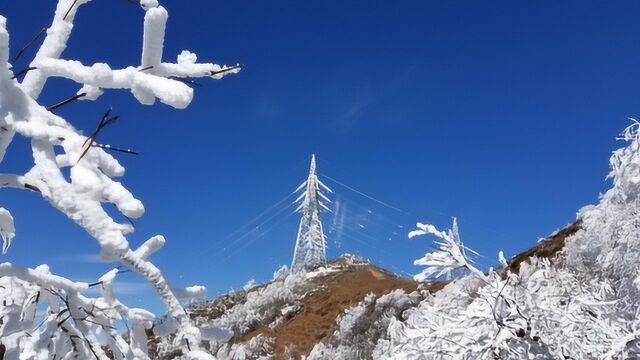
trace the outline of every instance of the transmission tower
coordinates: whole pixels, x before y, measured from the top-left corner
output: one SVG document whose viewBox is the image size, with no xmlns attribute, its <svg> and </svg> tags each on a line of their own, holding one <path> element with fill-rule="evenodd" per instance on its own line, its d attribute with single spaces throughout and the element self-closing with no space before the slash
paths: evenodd
<svg viewBox="0 0 640 360">
<path fill-rule="evenodd" d="M 325 237 L 320 216 L 320 211 L 331 211 L 327 205 L 331 203 L 330 199 L 322 192 L 333 193 L 333 191 L 325 185 L 318 179 L 316 169 L 316 160 L 315 155 L 312 155 L 308 179 L 299 186 L 296 191 L 302 194 L 294 201 L 299 204 L 296 210 L 302 214 L 301 220 L 299 225 L 291 268 L 292 272 L 301 271 L 309 271 L 326 264 L 326 246 Z"/>
</svg>

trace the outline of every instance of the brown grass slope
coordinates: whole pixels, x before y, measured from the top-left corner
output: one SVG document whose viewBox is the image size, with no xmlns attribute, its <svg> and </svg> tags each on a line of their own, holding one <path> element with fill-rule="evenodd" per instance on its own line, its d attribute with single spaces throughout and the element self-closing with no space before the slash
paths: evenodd
<svg viewBox="0 0 640 360">
<path fill-rule="evenodd" d="M 389 272 L 370 264 L 362 265 L 346 265 L 340 259 L 331 265 L 341 265 L 341 270 L 327 275 L 310 279 L 315 289 L 303 299 L 302 309 L 291 318 L 272 329 L 264 326 L 244 336 L 242 340 L 246 341 L 259 334 L 264 334 L 275 338 L 274 352 L 277 359 L 283 359 L 283 352 L 287 346 L 292 346 L 297 356 L 309 354 L 314 345 L 333 333 L 337 317 L 347 309 L 356 305 L 364 299 L 366 295 L 372 293 L 378 296 L 388 293 L 396 289 L 401 289 L 409 293 L 417 289 L 418 284 L 412 280 L 398 277 Z"/>
<path fill-rule="evenodd" d="M 557 253 L 563 249 L 567 238 L 576 233 L 580 226 L 579 220 L 578 221 L 562 229 L 545 239 L 541 241 L 535 246 L 511 258 L 508 262 L 510 271 L 514 273 L 519 273 L 520 264 L 525 261 L 527 261 L 534 256 L 541 258 L 546 258 L 553 259 Z"/>
</svg>

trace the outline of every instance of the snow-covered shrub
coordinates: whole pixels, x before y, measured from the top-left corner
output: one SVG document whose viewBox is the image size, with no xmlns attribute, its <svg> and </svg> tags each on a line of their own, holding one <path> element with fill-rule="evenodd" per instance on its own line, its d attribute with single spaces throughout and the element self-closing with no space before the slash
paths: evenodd
<svg viewBox="0 0 640 360">
<path fill-rule="evenodd" d="M 329 341 L 318 343 L 306 359 L 310 360 L 333 359 L 338 360 L 361 359 L 371 359 L 378 340 L 387 336 L 387 329 L 392 319 L 398 318 L 406 309 L 417 305 L 419 296 L 415 292 L 407 295 L 401 288 L 377 298 L 374 294 L 367 295 L 364 300 L 354 307 L 347 310 L 337 320 L 337 328 Z"/>
<path fill-rule="evenodd" d="M 273 359 L 273 345 L 274 339 L 270 337 L 261 334 L 254 337 L 246 343 L 232 344 L 233 345 L 225 344 L 217 351 L 216 356 L 218 360 L 262 360 Z"/>
<path fill-rule="evenodd" d="M 259 285 L 255 280 L 255 279 L 251 278 L 243 287 L 243 290 L 246 292 L 248 292 L 255 287 Z"/>
<path fill-rule="evenodd" d="M 213 325 L 226 328 L 231 330 L 238 335 L 244 334 L 260 325 L 267 325 L 281 315 L 281 309 L 282 309 L 299 301 L 304 293 L 305 278 L 303 274 L 291 274 L 282 282 L 273 282 L 258 290 L 248 293 L 245 302 L 234 307 L 224 314 L 221 318 L 214 320 Z"/>
<path fill-rule="evenodd" d="M 377 358 L 388 359 L 428 358 L 433 359 L 482 359 L 487 358 L 510 359 L 593 359 L 620 359 L 635 358 L 640 355 L 638 344 L 638 317 L 625 317 L 618 304 L 620 300 L 614 283 L 603 277 L 586 278 L 570 266 L 562 267 L 552 266 L 548 259 L 531 258 L 529 263 L 522 263 L 518 274 L 489 270 L 486 275 L 472 266 L 466 256 L 462 242 L 449 235 L 454 232 L 440 232 L 432 226 L 419 224 L 419 229 L 410 235 L 434 234 L 441 239 L 435 252 L 426 255 L 420 263 L 427 266 L 420 277 L 426 278 L 433 274 L 446 274 L 459 269 L 468 269 L 468 276 L 456 279 L 441 290 L 427 297 L 418 307 L 406 311 L 407 321 L 392 319 L 388 329 L 388 339 L 380 339 L 374 353 Z"/>
<path fill-rule="evenodd" d="M 287 266 L 286 265 L 282 265 L 279 269 L 274 272 L 272 279 L 272 281 L 282 281 L 288 276 L 290 272 Z"/>
<path fill-rule="evenodd" d="M 564 270 L 554 269 L 546 259 L 532 259 L 533 264 L 522 263 L 520 275 L 510 274 L 504 279 L 493 271 L 484 279 L 473 276 L 463 278 L 455 281 L 422 302 L 417 308 L 407 310 L 407 322 L 393 321 L 388 329 L 390 339 L 379 342 L 376 352 L 380 358 L 393 359 L 418 358 L 422 356 L 432 359 L 478 359 L 489 358 L 512 359 L 543 359 L 572 357 L 576 359 L 607 358 L 607 354 L 614 354 L 616 358 L 630 358 L 618 341 L 631 335 L 635 331 L 627 323 L 618 321 L 614 301 L 609 300 L 606 283 L 597 288 L 580 282 L 575 276 Z"/>
<path fill-rule="evenodd" d="M 21 189 L 38 193 L 53 206 L 86 230 L 100 245 L 102 260 L 117 261 L 147 279 L 165 305 L 174 334 L 175 346 L 186 358 L 203 359 L 207 357 L 199 350 L 201 335 L 199 329 L 193 325 L 175 294 L 158 268 L 146 258 L 165 244 L 163 236 L 154 236 L 137 249 L 131 249 L 126 235 L 134 230 L 132 224 L 116 222 L 104 208 L 104 203 L 112 203 L 125 218 L 138 218 L 144 214 L 144 206 L 116 178 L 124 175 L 124 169 L 109 152 L 113 147 L 95 142 L 98 131 L 116 120 L 110 111 L 105 112 L 96 131 L 87 137 L 54 112 L 55 108 L 76 99 L 96 100 L 105 89 L 128 89 L 141 104 L 152 105 L 156 99 L 175 108 L 185 108 L 194 95 L 185 78 L 196 77 L 219 78 L 226 74 L 238 72 L 239 66 L 225 68 L 209 63 L 197 63 L 195 54 L 183 50 L 175 64 L 162 62 L 164 36 L 168 12 L 154 0 L 140 0 L 139 4 L 145 12 L 143 45 L 140 65 L 114 70 L 108 64 L 98 63 L 88 66 L 78 61 L 61 58 L 70 37 L 77 11 L 90 0 L 58 0 L 53 22 L 47 30 L 42 44 L 27 69 L 14 73 L 9 62 L 9 37 L 5 18 L 0 15 L 0 162 L 15 135 L 20 135 L 30 140 L 34 162 L 32 168 L 24 174 L 0 174 L 0 186 Z M 108 272 L 94 284 L 74 282 L 51 274 L 45 265 L 31 270 L 6 263 L 0 265 L 0 291 L 3 300 L 0 306 L 0 340 L 6 350 L 5 359 L 96 358 L 145 359 L 147 349 L 145 329 L 150 327 L 155 316 L 141 309 L 128 308 L 115 298 L 111 287 L 121 268 Z M 78 93 L 68 100 L 47 108 L 36 101 L 50 76 L 72 80 L 80 85 Z M 0 234 L 4 240 L 3 253 L 8 250 L 15 235 L 13 218 L 7 209 L 0 208 Z M 101 286 L 103 296 L 91 298 L 82 293 L 92 286 Z M 115 330 L 132 324 L 126 340 Z M 189 288 L 184 295 L 202 294 L 203 288 Z"/>
<path fill-rule="evenodd" d="M 581 221 L 580 229 L 567 243 L 564 253 L 566 263 L 585 278 L 597 278 L 611 282 L 618 300 L 618 305 L 628 318 L 634 318 L 640 304 L 640 134 L 640 123 L 635 122 L 623 132 L 621 139 L 628 142 L 627 146 L 615 151 L 610 159 L 611 172 L 607 176 L 613 180 L 613 187 L 601 196 L 599 204 L 587 206 L 580 210 L 578 217 Z"/>
<path fill-rule="evenodd" d="M 360 256 L 348 253 L 345 253 L 340 256 L 340 258 L 344 259 L 345 263 L 345 265 L 349 266 L 364 265 L 369 264 L 370 262 L 362 257 Z"/>
<path fill-rule="evenodd" d="M 255 287 L 250 291 L 246 292 L 246 297 L 239 302 L 221 312 L 215 312 L 213 317 L 207 310 L 209 306 L 216 306 L 216 300 L 198 305 L 197 310 L 192 312 L 196 323 L 202 326 L 209 326 L 227 329 L 233 333 L 233 340 L 237 340 L 246 334 L 262 326 L 267 326 L 299 309 L 301 300 L 308 289 L 305 279 L 305 274 L 301 272 L 291 274 L 282 281 L 275 281 L 261 287 Z M 215 353 L 223 348 L 229 350 L 224 341 L 210 341 L 210 350 Z"/>
<path fill-rule="evenodd" d="M 207 323 L 213 319 L 218 318 L 235 306 L 246 301 L 247 292 L 243 290 L 238 291 L 232 291 L 226 294 L 210 299 L 194 302 L 188 305 L 186 309 L 190 316 L 198 323 Z"/>
<path fill-rule="evenodd" d="M 293 345 L 287 345 L 283 353 L 283 359 L 286 360 L 296 360 L 296 358 L 295 353 L 296 355 L 295 348 L 297 348 Z"/>
</svg>

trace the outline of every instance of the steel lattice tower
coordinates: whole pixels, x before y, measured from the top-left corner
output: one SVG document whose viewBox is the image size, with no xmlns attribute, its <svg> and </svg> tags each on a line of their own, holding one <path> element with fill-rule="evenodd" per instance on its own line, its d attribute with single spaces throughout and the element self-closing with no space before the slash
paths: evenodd
<svg viewBox="0 0 640 360">
<path fill-rule="evenodd" d="M 301 271 L 309 271 L 326 264 L 326 242 L 320 215 L 320 211 L 331 211 L 325 203 L 330 204 L 331 202 L 327 196 L 321 191 L 334 192 L 317 178 L 316 161 L 315 155 L 312 155 L 308 179 L 297 188 L 295 192 L 301 192 L 301 195 L 295 200 L 298 205 L 296 211 L 303 213 L 299 225 L 291 268 L 292 272 Z"/>
</svg>

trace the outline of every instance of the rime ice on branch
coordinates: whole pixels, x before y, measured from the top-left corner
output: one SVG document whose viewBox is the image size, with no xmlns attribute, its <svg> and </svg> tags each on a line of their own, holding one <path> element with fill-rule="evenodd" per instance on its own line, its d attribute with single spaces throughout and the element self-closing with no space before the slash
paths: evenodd
<svg viewBox="0 0 640 360">
<path fill-rule="evenodd" d="M 14 136 L 18 134 L 30 140 L 34 161 L 33 167 L 26 174 L 0 174 L 0 187 L 11 187 L 37 192 L 52 205 L 86 230 L 100 245 L 102 259 L 109 261 L 117 260 L 149 281 L 167 308 L 168 316 L 172 320 L 175 344 L 185 358 L 201 358 L 199 329 L 192 324 L 175 294 L 160 271 L 146 258 L 164 244 L 164 237 L 154 236 L 136 250 L 131 249 L 126 237 L 133 229 L 129 223 L 118 223 L 104 210 L 103 203 L 112 203 L 126 218 L 139 218 L 144 212 L 143 204 L 114 178 L 124 176 L 124 169 L 115 158 L 100 147 L 96 147 L 67 121 L 40 105 L 37 100 L 48 78 L 61 77 L 80 83 L 77 99 L 96 100 L 104 89 L 128 89 L 141 104 L 152 105 L 156 99 L 175 108 L 185 108 L 193 99 L 193 90 L 185 84 L 185 78 L 206 77 L 217 79 L 240 70 L 240 66 L 223 67 L 212 63 L 197 63 L 195 54 L 183 50 L 175 63 L 162 63 L 167 11 L 154 0 L 140 0 L 140 6 L 145 10 L 143 47 L 140 65 L 113 70 L 108 64 L 98 63 L 88 66 L 76 60 L 60 59 L 73 29 L 73 22 L 79 8 L 90 0 L 59 0 L 52 23 L 22 82 L 14 74 L 9 63 L 9 35 L 6 29 L 6 19 L 0 16 L 0 162 Z M 115 298 L 112 287 L 120 269 L 111 270 L 94 284 L 76 283 L 50 274 L 47 266 L 27 270 L 5 262 L 0 267 L 0 289 L 13 289 L 8 293 L 2 292 L 0 337 L 10 359 L 19 354 L 21 359 L 76 358 L 109 359 L 96 339 L 102 337 L 108 340 L 108 347 L 115 359 L 147 359 L 145 328 L 150 328 L 153 315 L 141 309 L 129 309 Z M 0 231 L 6 252 L 14 236 L 13 219 L 8 210 L 0 207 Z M 41 325 L 37 327 L 35 307 L 45 299 L 48 307 Z M 102 297 L 92 299 L 80 294 L 90 286 L 102 286 Z M 114 329 L 123 322 L 133 324 L 127 342 Z M 183 296 L 202 295 L 204 288 L 188 288 Z M 66 167 L 71 171 L 69 181 L 62 173 Z"/>
<path fill-rule="evenodd" d="M 316 171 L 316 159 L 314 154 L 312 156 L 308 179 L 297 188 L 295 192 L 303 192 L 296 200 L 299 205 L 296 210 L 301 212 L 302 216 L 298 230 L 291 269 L 293 272 L 300 271 L 309 271 L 326 264 L 326 240 L 323 230 L 320 214 L 321 210 L 330 211 L 328 207 L 324 202 L 332 203 L 322 191 L 332 193 L 332 190 L 325 185 L 318 179 Z"/>
<path fill-rule="evenodd" d="M 483 273 L 470 263 L 466 255 L 466 250 L 478 255 L 478 253 L 466 247 L 461 241 L 458 228 L 457 219 L 453 217 L 452 229 L 448 231 L 440 231 L 433 225 L 429 224 L 417 223 L 417 230 L 411 231 L 408 235 L 409 238 L 431 234 L 441 239 L 435 243 L 437 249 L 414 261 L 414 265 L 423 266 L 427 267 L 419 274 L 414 276 L 414 280 L 422 282 L 434 276 L 438 278 L 445 274 L 448 280 L 454 274 L 461 270 L 468 271 L 481 278 L 485 277 Z"/>
</svg>

